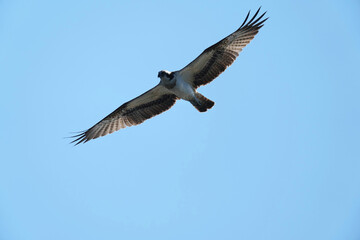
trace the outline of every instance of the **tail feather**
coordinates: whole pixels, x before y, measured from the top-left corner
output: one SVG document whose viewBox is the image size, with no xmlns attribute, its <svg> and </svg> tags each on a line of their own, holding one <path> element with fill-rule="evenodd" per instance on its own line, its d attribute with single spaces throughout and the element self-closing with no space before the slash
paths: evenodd
<svg viewBox="0 0 360 240">
<path fill-rule="evenodd" d="M 205 112 L 209 109 L 213 107 L 215 103 L 212 101 L 208 99 L 201 94 L 199 93 L 197 93 L 195 94 L 196 98 L 195 100 L 190 101 L 195 108 L 199 111 L 201 112 Z"/>
</svg>

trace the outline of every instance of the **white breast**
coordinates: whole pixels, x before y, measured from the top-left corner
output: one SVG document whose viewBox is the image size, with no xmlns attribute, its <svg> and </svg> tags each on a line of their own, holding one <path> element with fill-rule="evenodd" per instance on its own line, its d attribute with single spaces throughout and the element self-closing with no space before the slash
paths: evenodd
<svg viewBox="0 0 360 240">
<path fill-rule="evenodd" d="M 178 97 L 183 99 L 186 100 L 193 100 L 195 96 L 195 92 L 191 85 L 189 84 L 185 81 L 177 74 L 175 75 L 176 79 L 176 84 L 174 88 L 172 90 Z"/>
</svg>

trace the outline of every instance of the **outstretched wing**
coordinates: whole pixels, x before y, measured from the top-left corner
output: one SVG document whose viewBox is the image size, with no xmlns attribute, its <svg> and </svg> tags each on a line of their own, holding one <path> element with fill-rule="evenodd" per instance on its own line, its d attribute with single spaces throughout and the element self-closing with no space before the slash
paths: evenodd
<svg viewBox="0 0 360 240">
<path fill-rule="evenodd" d="M 220 75 L 227 67 L 231 65 L 242 50 L 254 37 L 267 19 L 261 20 L 266 12 L 261 15 L 260 17 L 256 18 L 260 10 L 260 7 L 248 23 L 247 21 L 250 14 L 250 10 L 242 26 L 233 33 L 205 50 L 193 61 L 181 70 L 179 71 L 184 80 L 188 82 L 197 88 L 210 82 Z"/>
<path fill-rule="evenodd" d="M 99 122 L 89 129 L 72 137 L 77 138 L 71 143 L 76 143 L 75 145 L 89 141 L 89 140 L 104 136 L 120 129 L 130 126 L 137 125 L 152 117 L 157 115 L 171 108 L 175 103 L 177 99 L 176 95 L 172 94 L 163 86 L 160 84 L 134 99 L 125 103 L 118 108 Z"/>
</svg>

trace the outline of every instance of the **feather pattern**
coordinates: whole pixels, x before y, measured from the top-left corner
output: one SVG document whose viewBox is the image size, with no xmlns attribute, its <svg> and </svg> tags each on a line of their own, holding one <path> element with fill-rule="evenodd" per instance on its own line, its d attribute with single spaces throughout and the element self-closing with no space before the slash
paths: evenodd
<svg viewBox="0 0 360 240">
<path fill-rule="evenodd" d="M 247 22 L 250 14 L 250 10 L 242 25 L 234 32 L 217 43 L 204 50 L 195 60 L 179 71 L 181 76 L 188 82 L 191 83 L 194 88 L 207 84 L 217 77 L 229 66 L 233 63 L 243 49 L 255 36 L 268 18 L 261 20 L 266 13 L 263 13 L 260 17 L 256 18 L 261 8 L 259 8 L 251 20 Z"/>
<path fill-rule="evenodd" d="M 77 138 L 71 142 L 76 144 L 83 143 L 88 141 L 111 133 L 125 127 L 130 126 L 137 125 L 152 117 L 157 115 L 171 108 L 175 104 L 177 97 L 166 89 L 166 88 L 159 84 L 155 87 L 136 98 L 122 105 L 92 127 L 72 137 Z"/>
<path fill-rule="evenodd" d="M 241 26 L 234 32 L 217 43 L 204 50 L 198 57 L 181 70 L 173 72 L 161 71 L 158 76 L 162 79 L 158 85 L 134 99 L 125 103 L 89 129 L 82 132 L 74 136 L 75 140 L 71 141 L 76 145 L 114 132 L 120 129 L 130 126 L 137 125 L 171 108 L 179 98 L 189 101 L 200 111 L 203 112 L 212 107 L 215 103 L 195 91 L 199 86 L 204 85 L 210 82 L 220 75 L 225 69 L 233 63 L 243 49 L 255 36 L 268 18 L 262 19 L 266 12 L 258 17 L 260 7 L 252 18 L 248 21 L 250 14 L 250 10 Z"/>
</svg>

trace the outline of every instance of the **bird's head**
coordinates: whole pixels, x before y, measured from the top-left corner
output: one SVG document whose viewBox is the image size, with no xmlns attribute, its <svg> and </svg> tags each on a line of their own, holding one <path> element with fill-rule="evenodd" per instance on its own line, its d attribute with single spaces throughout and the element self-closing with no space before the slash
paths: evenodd
<svg viewBox="0 0 360 240">
<path fill-rule="evenodd" d="M 174 73 L 164 70 L 163 70 L 158 73 L 158 77 L 162 80 L 166 80 L 169 81 L 173 79 L 174 75 Z"/>
<path fill-rule="evenodd" d="M 173 72 L 165 71 L 167 70 L 163 70 L 158 73 L 158 77 L 161 79 L 160 82 L 162 84 L 167 88 L 170 89 L 174 87 L 176 83 Z"/>
</svg>

